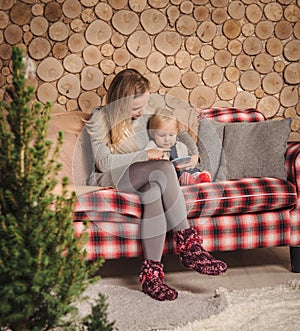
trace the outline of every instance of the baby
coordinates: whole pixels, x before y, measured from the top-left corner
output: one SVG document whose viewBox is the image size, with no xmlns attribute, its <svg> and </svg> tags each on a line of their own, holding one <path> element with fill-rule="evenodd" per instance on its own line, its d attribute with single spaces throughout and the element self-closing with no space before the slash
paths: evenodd
<svg viewBox="0 0 300 331">
<path fill-rule="evenodd" d="M 178 122 L 175 116 L 167 109 L 162 109 L 154 113 L 150 118 L 148 126 L 150 136 L 152 139 L 147 145 L 145 150 L 157 147 L 169 150 L 168 152 L 164 152 L 164 159 L 166 159 L 174 162 L 179 180 L 180 185 L 189 185 L 207 182 L 211 182 L 211 174 L 207 171 L 200 172 L 199 168 L 189 169 L 180 169 L 176 167 L 176 162 L 178 158 L 184 158 L 188 156 L 188 150 L 186 145 L 181 142 L 177 141 L 178 127 Z"/>
</svg>

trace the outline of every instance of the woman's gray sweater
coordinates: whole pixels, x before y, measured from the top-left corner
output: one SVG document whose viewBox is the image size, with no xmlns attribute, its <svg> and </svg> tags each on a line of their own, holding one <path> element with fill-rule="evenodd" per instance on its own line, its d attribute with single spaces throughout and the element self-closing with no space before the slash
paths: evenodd
<svg viewBox="0 0 300 331">
<path fill-rule="evenodd" d="M 132 122 L 133 127 L 135 131 L 133 138 L 137 147 L 137 151 L 125 154 L 113 154 L 109 147 L 107 139 L 107 130 L 104 111 L 103 108 L 96 107 L 94 110 L 90 119 L 86 124 L 86 128 L 90 138 L 93 157 L 95 166 L 89 178 L 89 185 L 108 186 L 118 187 L 118 183 L 124 174 L 129 165 L 135 162 L 146 161 L 148 160 L 148 156 L 145 150 L 145 147 L 149 141 L 149 138 L 147 130 L 147 123 L 151 114 L 144 114 Z M 198 150 L 196 144 L 188 133 L 185 131 L 178 135 L 178 141 L 182 141 L 188 148 L 190 155 L 198 154 Z"/>
</svg>

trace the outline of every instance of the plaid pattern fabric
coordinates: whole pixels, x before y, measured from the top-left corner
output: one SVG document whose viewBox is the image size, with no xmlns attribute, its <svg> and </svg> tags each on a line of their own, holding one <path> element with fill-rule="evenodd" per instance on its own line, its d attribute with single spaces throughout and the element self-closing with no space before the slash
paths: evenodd
<svg viewBox="0 0 300 331">
<path fill-rule="evenodd" d="M 105 223 L 99 222 L 87 222 L 85 226 L 83 222 L 76 222 L 75 220 L 74 225 L 77 236 L 83 232 L 87 233 L 88 237 L 88 241 L 85 246 L 87 253 L 87 259 L 92 260 L 101 257 L 108 259 L 115 259 L 123 257 L 134 257 L 142 255 L 142 247 L 139 239 L 139 225 L 135 224 L 110 222 Z"/>
<path fill-rule="evenodd" d="M 286 155 L 286 160 L 287 176 L 288 180 L 294 184 L 296 188 L 298 197 L 297 202 L 295 208 L 291 211 L 290 216 L 290 222 L 291 226 L 290 235 L 290 245 L 299 245 L 300 243 L 300 184 L 300 142 L 293 142 L 288 144 Z"/>
<path fill-rule="evenodd" d="M 286 165 L 288 177 L 288 182 L 279 179 L 263 177 L 259 178 L 251 178 L 213 183 L 206 183 L 190 186 L 182 187 L 183 193 L 186 200 L 190 225 L 196 227 L 204 241 L 204 247 L 210 251 L 219 251 L 300 244 L 300 143 L 289 143 L 286 154 Z M 74 225 L 77 235 L 86 230 L 89 238 L 86 247 L 89 260 L 101 257 L 108 259 L 142 256 L 142 247 L 139 238 L 141 210 L 138 196 L 114 190 L 106 190 L 90 193 L 82 196 L 75 206 L 74 219 Z M 213 118 L 218 121 L 229 122 L 247 121 L 252 122 L 265 120 L 264 116 L 254 109 L 248 109 L 242 110 L 234 108 L 214 108 L 203 110 L 199 109 L 199 118 Z M 167 235 L 163 254 L 174 254 L 174 244 L 171 230 Z"/>
<path fill-rule="evenodd" d="M 287 171 L 287 180 L 294 184 L 297 190 L 298 194 L 299 197 L 300 195 L 300 143 L 298 142 L 291 142 L 289 143 L 288 144 L 287 149 L 285 157 L 286 162 L 285 163 Z"/>
<path fill-rule="evenodd" d="M 83 211 L 78 211 L 74 213 L 73 220 L 77 222 L 84 221 L 91 221 L 104 223 L 106 222 L 125 223 L 140 224 L 140 218 L 129 216 L 112 212 L 103 212 Z"/>
<path fill-rule="evenodd" d="M 296 203 L 297 197 L 295 186 L 288 182 L 277 178 L 262 177 L 260 178 L 244 178 L 237 180 L 231 180 L 220 182 L 215 182 L 184 186 L 181 187 L 185 198 L 188 214 L 188 218 L 194 218 L 202 216 L 224 215 L 259 212 L 262 210 L 275 210 L 290 207 Z M 79 197 L 75 207 L 75 219 L 80 220 L 87 219 L 91 221 L 134 223 L 139 223 L 142 213 L 142 209 L 138 195 L 121 192 L 116 190 L 99 190 Z"/>
<path fill-rule="evenodd" d="M 119 191 L 115 189 L 109 189 L 105 190 L 100 190 L 92 192 L 79 196 L 74 211 L 77 212 L 83 211 L 91 215 L 90 219 L 93 219 L 92 215 L 97 215 L 100 213 L 113 213 L 140 218 L 141 216 L 141 209 L 140 200 L 138 196 L 134 194 Z"/>
<path fill-rule="evenodd" d="M 289 210 L 282 211 L 250 214 L 232 215 L 189 219 L 190 225 L 195 227 L 203 238 L 205 248 L 209 251 L 227 251 L 225 250 L 251 249 L 260 247 L 283 246 L 290 245 L 290 217 Z M 109 222 L 105 223 L 97 222 L 88 222 L 86 231 L 89 239 L 86 248 L 88 255 L 88 259 L 92 260 L 98 257 L 103 257 L 106 259 L 115 259 L 123 257 L 131 257 L 142 256 L 142 247 L 139 239 L 139 224 L 134 224 Z M 172 231 L 168 232 L 163 254 L 175 254 L 174 244 Z M 74 222 L 77 235 L 85 230 L 82 222 Z"/>
<path fill-rule="evenodd" d="M 263 210 L 276 210 L 291 207 L 296 204 L 297 196 L 294 185 L 281 179 L 264 177 L 258 178 L 244 178 L 237 180 L 231 180 L 219 182 L 206 183 L 182 187 L 187 206 L 188 214 L 188 218 L 196 218 L 201 216 L 228 215 L 244 213 L 248 213 L 259 212 Z"/>
<path fill-rule="evenodd" d="M 277 212 L 269 212 L 253 214 L 245 214 L 195 219 L 191 220 L 190 223 L 195 226 L 203 237 L 206 249 L 210 251 L 221 251 L 243 249 L 250 249 L 264 247 L 288 245 L 290 241 L 289 209 Z"/>
<path fill-rule="evenodd" d="M 217 121 L 229 123 L 246 121 L 249 122 L 253 122 L 264 121 L 265 119 L 264 115 L 255 109 L 251 108 L 243 109 L 243 110 L 236 108 L 211 108 L 207 109 L 198 109 L 199 114 L 198 117 L 199 120 L 206 118 L 213 119 Z"/>
</svg>

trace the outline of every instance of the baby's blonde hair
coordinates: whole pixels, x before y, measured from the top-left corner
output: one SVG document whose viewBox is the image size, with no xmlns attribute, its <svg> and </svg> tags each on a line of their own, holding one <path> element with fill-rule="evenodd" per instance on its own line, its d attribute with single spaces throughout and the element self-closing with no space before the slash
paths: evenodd
<svg viewBox="0 0 300 331">
<path fill-rule="evenodd" d="M 177 119 L 175 116 L 169 109 L 164 108 L 156 111 L 155 112 L 150 118 L 149 120 L 148 127 L 150 136 L 153 138 L 153 132 L 161 127 L 163 123 L 171 121 L 175 121 L 176 123 L 177 130 L 179 130 L 179 124 Z"/>
</svg>

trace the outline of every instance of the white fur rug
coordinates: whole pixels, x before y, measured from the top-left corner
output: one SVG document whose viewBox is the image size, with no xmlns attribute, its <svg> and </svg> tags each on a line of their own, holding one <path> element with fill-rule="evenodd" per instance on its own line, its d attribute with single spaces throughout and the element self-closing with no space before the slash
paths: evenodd
<svg viewBox="0 0 300 331">
<path fill-rule="evenodd" d="M 98 283 L 94 284 L 86 291 L 85 295 L 89 297 L 89 302 L 92 303 L 97 297 L 99 292 L 105 295 L 108 306 L 108 319 L 110 322 L 115 321 L 115 330 L 120 331 L 144 331 L 157 330 L 160 328 L 166 329 L 173 328 L 180 325 L 185 325 L 190 321 L 194 321 L 198 319 L 206 318 L 221 311 L 224 307 L 221 297 L 211 298 L 205 298 L 201 295 L 188 292 L 180 291 L 177 299 L 173 301 L 166 301 L 162 302 L 154 300 L 140 291 L 126 288 L 127 287 L 112 285 L 101 285 L 101 279 Z M 78 305 L 80 314 L 83 316 L 88 314 L 91 306 L 87 302 L 83 302 Z"/>
<path fill-rule="evenodd" d="M 295 280 L 273 287 L 269 287 L 229 291 L 224 288 L 217 289 L 214 297 L 208 299 L 199 294 L 181 291 L 177 300 L 169 302 L 159 302 L 152 299 L 141 292 L 121 286 L 109 285 L 101 285 L 101 280 L 86 291 L 90 303 L 97 298 L 99 291 L 107 297 L 109 322 L 115 321 L 115 330 L 122 331 L 160 331 L 164 330 L 181 331 L 286 331 L 300 331 L 300 280 Z M 90 304 L 82 302 L 79 306 L 80 313 L 85 315 L 89 312 Z"/>
<path fill-rule="evenodd" d="M 216 295 L 224 298 L 229 304 L 222 312 L 207 319 L 194 321 L 183 327 L 178 327 L 171 330 L 182 331 L 261 331 L 300 331 L 300 280 L 291 280 L 284 284 L 273 287 L 268 287 L 253 289 L 236 290 L 230 292 L 224 288 L 220 288 L 216 291 Z"/>
</svg>

